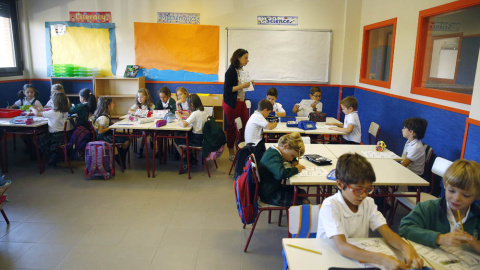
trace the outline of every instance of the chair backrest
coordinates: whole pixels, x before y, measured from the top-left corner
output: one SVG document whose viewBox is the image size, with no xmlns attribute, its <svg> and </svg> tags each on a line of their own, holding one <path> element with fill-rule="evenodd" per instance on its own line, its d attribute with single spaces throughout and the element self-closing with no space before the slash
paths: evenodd
<svg viewBox="0 0 480 270">
<path fill-rule="evenodd" d="M 437 157 L 434 162 L 433 166 L 432 167 L 432 173 L 441 177 L 443 177 L 445 173 L 445 172 L 450 166 L 453 162 L 448 160 L 441 157 Z"/>
<path fill-rule="evenodd" d="M 204 107 L 204 111 L 211 117 L 213 116 L 213 107 Z"/>
<path fill-rule="evenodd" d="M 301 137 L 304 144 L 311 144 L 311 138 L 309 137 Z"/>
<path fill-rule="evenodd" d="M 248 99 L 246 99 L 245 102 L 247 109 L 249 115 L 251 115 L 251 106 L 252 108 L 251 104 L 251 101 Z"/>
<path fill-rule="evenodd" d="M 92 141 L 96 141 L 96 133 L 93 123 L 92 119 L 89 119 L 88 122 L 90 126 L 90 129 L 92 133 Z"/>
<path fill-rule="evenodd" d="M 321 205 L 316 205 L 304 204 L 306 205 L 293 206 L 289 208 L 289 218 L 288 223 L 289 232 L 292 238 L 315 238 L 317 230 L 319 212 Z"/>
<path fill-rule="evenodd" d="M 372 144 L 371 140 L 371 136 L 370 135 L 373 135 L 375 139 L 375 145 L 378 141 L 378 136 L 380 131 L 380 127 L 377 123 L 373 122 L 371 122 L 368 132 L 369 132 L 369 140 L 369 144 Z"/>
<path fill-rule="evenodd" d="M 236 125 L 237 131 L 240 131 L 243 127 L 243 125 L 240 117 L 238 117 L 235 119 L 235 123 Z"/>
</svg>

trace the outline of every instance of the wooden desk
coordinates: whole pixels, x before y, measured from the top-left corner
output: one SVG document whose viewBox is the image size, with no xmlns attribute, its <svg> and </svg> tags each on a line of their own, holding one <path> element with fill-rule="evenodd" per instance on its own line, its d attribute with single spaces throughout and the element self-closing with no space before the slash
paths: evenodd
<svg viewBox="0 0 480 270">
<path fill-rule="evenodd" d="M 175 120 L 162 127 L 156 127 L 156 121 L 151 125 L 150 130 L 154 132 L 153 138 L 154 138 L 153 154 L 152 158 L 153 162 L 152 168 L 153 167 L 152 177 L 155 177 L 155 158 L 157 139 L 160 138 L 164 139 L 163 146 L 164 160 L 166 163 L 166 144 L 165 139 L 172 138 L 170 139 L 177 138 L 184 138 L 186 141 L 186 145 L 188 146 L 188 133 L 192 128 L 191 126 L 185 127 L 180 127 L 176 118 Z M 188 147 L 187 148 L 188 174 L 189 179 L 191 179 L 190 172 L 190 160 L 189 151 Z"/>
<path fill-rule="evenodd" d="M 47 120 L 35 122 L 31 125 L 13 124 L 9 122 L 14 118 L 0 118 L 0 127 L 1 131 L 5 134 L 33 135 L 34 142 L 36 153 L 40 174 L 42 174 L 44 170 L 38 146 L 38 135 L 43 132 L 47 131 L 48 124 Z M 5 151 L 1 166 L 4 173 L 8 172 L 8 157 L 7 140 L 7 136 L 4 136 L 4 145 Z M 0 155 L 2 151 L 0 147 Z"/>
<path fill-rule="evenodd" d="M 282 238 L 282 244 L 288 264 L 290 270 L 308 269 L 327 270 L 331 267 L 354 268 L 362 268 L 366 265 L 354 260 L 340 255 L 332 239 L 300 238 Z M 472 256 L 479 257 L 473 252 L 470 253 L 474 255 L 468 255 L 466 257 L 474 260 L 468 261 L 463 260 L 459 263 L 453 264 L 449 268 L 440 264 L 441 261 L 456 258 L 442 249 L 438 248 L 434 249 L 417 243 L 411 242 L 417 253 L 424 259 L 424 266 L 431 267 L 436 270 L 457 269 L 466 269 L 464 270 L 478 269 L 478 263 L 476 266 L 474 261 L 477 260 Z M 368 242 L 377 241 L 383 245 L 384 241 L 382 238 L 370 238 L 366 239 L 356 238 L 349 238 L 347 242 L 355 242 L 364 241 Z M 316 251 L 321 252 L 321 255 L 303 250 L 294 247 L 288 246 L 289 244 Z M 397 258 L 401 258 L 401 252 L 390 248 L 390 252 L 397 256 Z M 467 254 L 471 252 L 463 251 Z M 378 248 L 381 250 L 384 248 Z"/>
<path fill-rule="evenodd" d="M 375 150 L 376 145 L 358 145 L 336 144 L 327 144 L 326 146 L 334 155 L 337 158 L 346 153 L 357 153 L 367 158 L 368 159 L 375 159 L 372 157 L 368 157 L 362 152 L 365 151 L 372 151 L 376 152 L 376 148 Z M 392 153 L 390 150 L 384 148 L 383 152 Z M 400 157 L 396 155 L 395 156 L 397 157 L 392 159 L 396 160 L 401 160 L 401 157 Z"/>
<path fill-rule="evenodd" d="M 150 176 L 149 163 L 148 152 L 147 139 L 146 139 L 148 131 L 154 122 L 152 122 L 141 124 L 129 122 L 128 119 L 124 119 L 118 122 L 117 122 L 110 126 L 113 131 L 113 156 L 115 156 L 115 136 L 126 137 L 142 137 L 144 140 L 144 145 L 146 160 L 147 170 L 147 174 L 149 178 Z M 139 131 L 142 133 L 141 134 L 135 133 L 131 133 L 123 134 L 115 132 L 118 129 L 122 129 L 126 130 Z M 115 173 L 115 162 L 113 159 L 112 162 L 113 176 Z M 123 167 L 122 170 L 123 172 Z"/>
</svg>

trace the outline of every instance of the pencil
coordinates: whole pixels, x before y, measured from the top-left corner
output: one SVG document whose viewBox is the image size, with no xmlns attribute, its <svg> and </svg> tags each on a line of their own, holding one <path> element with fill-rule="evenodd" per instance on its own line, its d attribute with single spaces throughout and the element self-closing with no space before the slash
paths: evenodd
<svg viewBox="0 0 480 270">
<path fill-rule="evenodd" d="M 299 249 L 306 251 L 307 251 L 321 255 L 323 254 L 320 252 L 305 248 L 289 244 L 287 244 L 288 246 Z"/>
<path fill-rule="evenodd" d="M 461 228 L 463 234 L 464 232 L 463 224 L 462 220 L 461 215 L 459 210 L 457 210 L 459 221 Z"/>
</svg>

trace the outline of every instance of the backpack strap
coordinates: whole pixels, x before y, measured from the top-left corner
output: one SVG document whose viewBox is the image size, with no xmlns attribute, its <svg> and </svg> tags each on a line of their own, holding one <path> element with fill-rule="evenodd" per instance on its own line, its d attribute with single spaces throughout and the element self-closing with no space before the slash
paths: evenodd
<svg viewBox="0 0 480 270">
<path fill-rule="evenodd" d="M 312 212 L 311 214 L 312 209 L 310 204 L 305 204 L 300 207 L 300 222 L 297 234 L 296 234 L 295 238 L 309 238 L 310 233 L 311 229 L 311 218 Z"/>
<path fill-rule="evenodd" d="M 97 145 L 91 145 L 89 146 L 90 156 L 90 165 L 89 174 L 92 175 L 95 171 L 97 168 L 96 163 L 97 149 Z"/>
</svg>

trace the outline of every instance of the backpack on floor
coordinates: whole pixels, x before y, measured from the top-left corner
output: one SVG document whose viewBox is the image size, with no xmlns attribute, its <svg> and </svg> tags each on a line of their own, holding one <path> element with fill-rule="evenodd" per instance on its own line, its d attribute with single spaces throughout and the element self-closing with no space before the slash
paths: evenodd
<svg viewBox="0 0 480 270">
<path fill-rule="evenodd" d="M 95 141 L 88 143 L 85 149 L 85 161 L 86 163 L 85 174 L 87 178 L 91 179 L 98 176 L 103 177 L 106 181 L 110 178 L 113 173 L 112 163 L 113 157 L 113 153 L 110 144 L 104 141 Z"/>
<path fill-rule="evenodd" d="M 237 208 L 241 220 L 244 225 L 251 224 L 253 223 L 258 213 L 258 202 L 255 198 L 257 197 L 258 191 L 254 178 L 253 164 L 254 162 L 254 155 L 252 154 L 248 158 L 244 168 L 243 172 L 234 182 L 235 195 Z"/>
<path fill-rule="evenodd" d="M 74 131 L 70 139 L 67 150 L 71 159 L 74 160 L 78 159 L 82 154 L 81 154 L 88 142 L 92 140 L 91 130 L 90 132 L 86 127 L 82 126 L 78 126 Z"/>
</svg>

